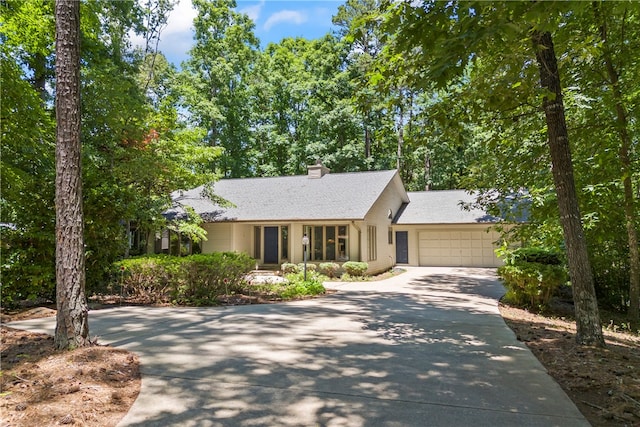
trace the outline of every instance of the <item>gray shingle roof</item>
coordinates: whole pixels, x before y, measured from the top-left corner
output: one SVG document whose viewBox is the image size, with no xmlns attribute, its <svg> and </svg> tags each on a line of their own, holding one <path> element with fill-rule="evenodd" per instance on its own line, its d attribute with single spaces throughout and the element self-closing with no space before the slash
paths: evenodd
<svg viewBox="0 0 640 427">
<path fill-rule="evenodd" d="M 394 221 L 398 224 L 458 224 L 481 223 L 492 223 L 500 221 L 500 218 L 495 217 L 486 213 L 485 211 L 478 209 L 467 210 L 463 208 L 463 204 L 471 203 L 475 201 L 475 195 L 469 194 L 464 190 L 446 190 L 440 191 L 408 192 L 410 201 L 398 215 Z"/>
<path fill-rule="evenodd" d="M 233 207 L 223 208 L 203 196 L 203 186 L 187 191 L 179 191 L 172 194 L 172 198 L 177 206 L 164 213 L 170 218 L 180 214 L 184 211 L 178 206 L 183 205 L 190 206 L 207 221 L 334 220 L 362 220 L 398 172 L 394 170 L 385 171 L 327 174 L 320 178 L 313 179 L 305 175 L 277 177 L 230 179 L 225 179 L 215 182 L 213 186 L 214 194 L 232 203 Z"/>
</svg>

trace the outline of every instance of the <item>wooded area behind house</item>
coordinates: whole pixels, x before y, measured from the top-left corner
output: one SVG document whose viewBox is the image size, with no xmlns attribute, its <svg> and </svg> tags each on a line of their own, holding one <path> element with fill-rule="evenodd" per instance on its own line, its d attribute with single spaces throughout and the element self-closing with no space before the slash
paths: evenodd
<svg viewBox="0 0 640 427">
<path fill-rule="evenodd" d="M 286 39 L 261 49 L 250 18 L 236 10 L 234 0 L 192 0 L 198 14 L 194 22 L 195 42 L 187 60 L 177 68 L 155 49 L 173 2 L 169 0 L 87 0 L 80 3 L 82 185 L 87 293 L 101 288 L 114 261 L 146 250 L 147 242 L 164 223 L 162 212 L 169 206 L 171 191 L 192 188 L 218 179 L 303 174 L 318 158 L 334 172 L 398 169 L 408 190 L 465 188 L 482 192 L 478 203 L 494 211 L 502 208 L 505 197 L 526 196 L 529 222 L 504 233 L 504 242 L 558 249 L 567 253 L 558 201 L 564 197 L 551 166 L 548 106 L 562 99 L 567 132 L 559 139 L 569 144 L 576 205 L 599 304 L 626 313 L 637 329 L 640 277 L 638 246 L 640 63 L 640 2 L 462 2 L 347 0 L 333 18 L 338 31 L 316 40 Z M 0 2 L 1 125 L 2 147 L 1 167 L 2 305 L 33 297 L 54 298 L 55 292 L 55 46 L 54 2 L 38 0 L 7 0 Z M 551 40 L 557 61 L 560 96 L 544 83 L 538 53 L 548 51 Z M 133 48 L 132 34 L 143 36 L 146 46 Z"/>
</svg>

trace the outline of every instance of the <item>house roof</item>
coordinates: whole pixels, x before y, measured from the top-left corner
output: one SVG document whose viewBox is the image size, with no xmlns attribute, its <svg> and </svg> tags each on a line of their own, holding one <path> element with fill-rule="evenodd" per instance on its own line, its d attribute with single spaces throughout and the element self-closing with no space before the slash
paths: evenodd
<svg viewBox="0 0 640 427">
<path fill-rule="evenodd" d="M 403 225 L 418 224 L 455 224 L 494 223 L 500 221 L 500 218 L 487 214 L 484 210 L 472 208 L 471 209 L 465 208 L 465 205 L 472 204 L 475 200 L 475 195 L 469 193 L 464 190 L 444 190 L 440 191 L 408 192 L 408 195 L 410 200 L 396 216 L 394 223 Z"/>
<path fill-rule="evenodd" d="M 397 170 L 382 171 L 326 174 L 320 178 L 311 178 L 307 175 L 256 178 L 224 179 L 213 183 L 213 193 L 233 204 L 233 207 L 222 207 L 203 195 L 204 186 L 187 191 L 173 192 L 172 198 L 176 206 L 164 213 L 169 219 L 185 213 L 181 206 L 187 205 L 191 207 L 207 222 L 220 221 L 321 220 L 356 220 L 363 219 L 381 195 L 385 188 L 390 185 L 395 177 L 400 182 Z M 403 200 L 408 201 L 403 187 Z"/>
</svg>

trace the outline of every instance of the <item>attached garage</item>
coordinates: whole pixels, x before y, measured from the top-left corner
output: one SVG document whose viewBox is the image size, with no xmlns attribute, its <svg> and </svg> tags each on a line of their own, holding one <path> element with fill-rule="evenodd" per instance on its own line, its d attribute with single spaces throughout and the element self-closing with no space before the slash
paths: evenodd
<svg viewBox="0 0 640 427">
<path fill-rule="evenodd" d="M 404 262 L 410 265 L 429 266 L 494 267 L 502 265 L 502 261 L 495 255 L 496 243 L 500 237 L 499 233 L 490 227 L 501 220 L 473 207 L 474 196 L 461 190 L 443 191 L 408 192 L 410 201 L 397 215 L 394 222 L 398 263 Z"/>
<path fill-rule="evenodd" d="M 498 233 L 494 231 L 471 230 L 456 228 L 449 228 L 436 231 L 417 231 L 419 266 L 456 266 L 479 267 L 495 267 L 501 265 L 500 261 L 495 255 L 495 247 L 494 243 L 499 237 Z"/>
</svg>

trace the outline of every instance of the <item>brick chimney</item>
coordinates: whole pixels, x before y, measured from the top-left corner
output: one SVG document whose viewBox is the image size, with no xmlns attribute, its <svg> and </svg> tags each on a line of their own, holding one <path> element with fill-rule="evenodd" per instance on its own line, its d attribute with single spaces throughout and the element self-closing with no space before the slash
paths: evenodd
<svg viewBox="0 0 640 427">
<path fill-rule="evenodd" d="M 321 178 L 326 174 L 330 173 L 330 169 L 326 168 L 322 163 L 321 160 L 317 159 L 316 164 L 307 166 L 308 170 L 308 178 L 312 179 L 316 179 Z"/>
</svg>

